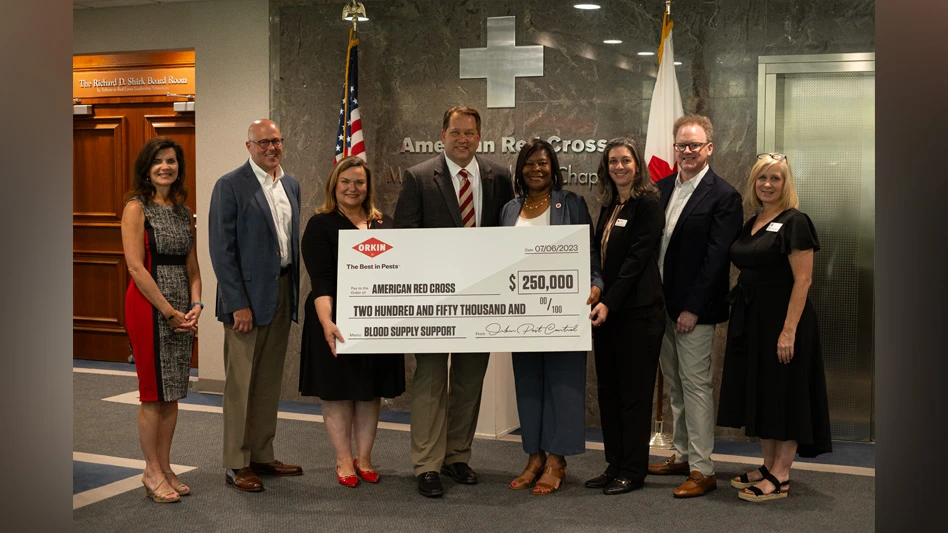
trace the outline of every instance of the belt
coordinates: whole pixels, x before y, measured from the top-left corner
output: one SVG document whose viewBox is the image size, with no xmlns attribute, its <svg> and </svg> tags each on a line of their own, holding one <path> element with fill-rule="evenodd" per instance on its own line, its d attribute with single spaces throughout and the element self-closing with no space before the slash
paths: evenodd
<svg viewBox="0 0 948 533">
<path fill-rule="evenodd" d="M 290 272 L 290 266 L 288 265 L 284 267 L 281 267 L 280 274 L 280 276 L 288 275 Z"/>
<path fill-rule="evenodd" d="M 152 257 L 152 263 L 154 266 L 165 265 L 186 265 L 187 255 L 154 254 Z"/>
</svg>

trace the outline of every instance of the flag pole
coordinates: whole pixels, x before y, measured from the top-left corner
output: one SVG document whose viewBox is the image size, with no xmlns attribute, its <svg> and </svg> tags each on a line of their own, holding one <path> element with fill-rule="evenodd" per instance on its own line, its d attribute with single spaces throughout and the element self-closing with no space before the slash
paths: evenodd
<svg viewBox="0 0 948 533">
<path fill-rule="evenodd" d="M 664 431 L 663 424 L 663 403 L 664 381 L 660 367 L 657 372 L 656 389 L 656 415 L 653 424 L 653 432 L 649 442 L 650 447 L 661 449 L 670 449 L 673 445 L 673 437 Z M 663 19 L 662 41 L 659 46 L 658 57 L 659 64 L 661 64 L 663 48 L 664 48 L 664 31 L 667 20 L 670 16 L 671 0 L 665 0 L 666 7 Z"/>
</svg>

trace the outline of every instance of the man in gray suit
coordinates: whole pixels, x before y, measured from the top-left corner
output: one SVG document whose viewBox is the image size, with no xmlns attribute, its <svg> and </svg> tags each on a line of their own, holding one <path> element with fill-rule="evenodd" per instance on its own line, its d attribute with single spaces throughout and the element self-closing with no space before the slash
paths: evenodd
<svg viewBox="0 0 948 533">
<path fill-rule="evenodd" d="M 509 171 L 497 163 L 475 155 L 480 140 L 481 120 L 477 110 L 466 106 L 455 106 L 445 112 L 441 137 L 445 153 L 405 170 L 394 218 L 396 228 L 497 227 L 501 209 L 513 196 Z M 476 484 L 478 478 L 468 464 L 479 410 L 483 380 L 488 363 L 489 353 L 469 353 L 451 357 L 450 377 L 448 370 L 449 353 L 416 355 L 416 367 L 412 383 L 411 420 L 411 455 L 419 492 L 426 497 L 439 497 L 444 494 L 438 471 L 463 484 Z"/>
<path fill-rule="evenodd" d="M 273 444 L 290 322 L 298 320 L 300 187 L 297 180 L 284 172 L 280 164 L 283 153 L 283 138 L 277 125 L 272 120 L 262 119 L 250 124 L 246 146 L 251 156 L 245 164 L 221 177 L 214 186 L 209 211 L 209 246 L 212 263 L 218 282 L 216 314 L 224 326 L 225 381 L 223 399 L 224 434 L 223 461 L 226 482 L 239 490 L 255 492 L 265 490 L 258 474 L 283 476 L 302 474 L 302 467 L 274 460 Z"/>
</svg>

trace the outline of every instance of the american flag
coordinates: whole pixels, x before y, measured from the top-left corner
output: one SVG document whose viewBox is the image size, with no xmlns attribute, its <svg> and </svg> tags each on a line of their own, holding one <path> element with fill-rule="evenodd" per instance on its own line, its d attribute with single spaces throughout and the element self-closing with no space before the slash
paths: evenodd
<svg viewBox="0 0 948 533">
<path fill-rule="evenodd" d="M 347 58 L 346 77 L 341 102 L 339 123 L 335 151 L 334 164 L 348 156 L 357 156 L 366 161 L 361 121 L 358 105 L 358 86 L 357 63 L 358 53 L 357 49 L 358 43 L 358 38 L 354 29 L 350 29 Z"/>
</svg>

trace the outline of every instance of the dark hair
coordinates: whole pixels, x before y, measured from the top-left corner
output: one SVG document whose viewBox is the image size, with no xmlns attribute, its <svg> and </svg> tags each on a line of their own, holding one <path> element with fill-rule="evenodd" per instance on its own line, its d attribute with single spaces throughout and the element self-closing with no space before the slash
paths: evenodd
<svg viewBox="0 0 948 533">
<path fill-rule="evenodd" d="M 178 177 L 170 188 L 169 197 L 176 210 L 185 204 L 188 194 L 185 187 L 186 165 L 182 148 L 175 140 L 165 137 L 157 137 L 149 140 L 141 148 L 133 166 L 133 173 L 131 186 L 126 199 L 138 197 L 147 205 L 152 203 L 157 190 L 150 180 L 150 171 L 153 163 L 160 151 L 169 148 L 174 148 L 178 165 Z"/>
<path fill-rule="evenodd" d="M 338 182 L 339 176 L 344 171 L 354 167 L 362 167 L 366 175 L 366 196 L 362 203 L 362 207 L 366 214 L 369 220 L 381 219 L 382 213 L 374 206 L 374 190 L 372 176 L 370 168 L 364 160 L 357 156 L 349 156 L 340 160 L 334 167 L 329 178 L 326 182 L 325 197 L 322 206 L 316 209 L 315 213 L 330 213 L 338 210 L 338 206 L 335 195 L 335 190 Z"/>
<path fill-rule="evenodd" d="M 636 143 L 631 138 L 619 137 L 611 140 L 606 144 L 598 170 L 599 184 L 599 198 L 603 205 L 609 205 L 618 195 L 617 188 L 609 172 L 609 154 L 611 150 L 620 147 L 626 147 L 631 153 L 636 166 L 636 171 L 632 185 L 631 198 L 638 198 L 647 194 L 658 194 L 658 190 L 652 181 L 648 168 L 645 164 Z"/>
<path fill-rule="evenodd" d="M 551 168 L 552 186 L 552 190 L 558 190 L 562 189 L 562 175 L 557 156 L 552 146 L 549 142 L 538 138 L 534 138 L 527 142 L 520 151 L 518 157 L 515 170 L 514 185 L 515 193 L 519 196 L 525 196 L 527 192 L 523 170 L 527 158 L 536 152 L 542 150 L 546 152 L 550 160 Z"/>
<path fill-rule="evenodd" d="M 443 120 L 442 131 L 447 131 L 451 117 L 456 114 L 466 115 L 474 117 L 475 120 L 477 133 L 481 134 L 481 118 L 477 110 L 471 107 L 462 105 L 458 105 L 450 108 L 444 112 Z"/>
</svg>

